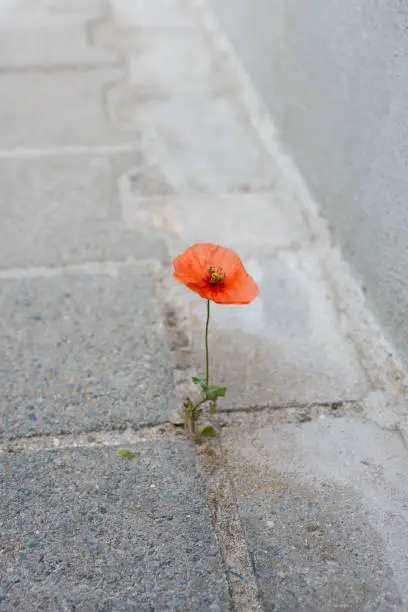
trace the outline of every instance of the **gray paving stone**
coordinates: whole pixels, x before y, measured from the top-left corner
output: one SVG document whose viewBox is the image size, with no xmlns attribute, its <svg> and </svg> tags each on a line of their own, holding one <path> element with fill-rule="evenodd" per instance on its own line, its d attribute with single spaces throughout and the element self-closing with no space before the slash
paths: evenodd
<svg viewBox="0 0 408 612">
<path fill-rule="evenodd" d="M 116 276 L 65 275 L 49 278 L 11 280 L 0 282 L 0 386 L 2 390 L 0 401 L 1 423 L 0 431 L 7 436 L 15 436 L 68 431 L 83 431 L 163 421 L 174 407 L 171 358 L 168 350 L 159 307 L 155 298 L 155 273 L 143 264 L 119 270 Z"/>
<path fill-rule="evenodd" d="M 127 177 L 126 170 L 136 161 L 141 161 L 141 153 L 137 152 L 120 156 L 60 156 L 24 159 L 0 160 L 0 190 L 2 194 L 0 205 L 0 268 L 14 268 L 30 266 L 56 266 L 80 263 L 85 261 L 120 260 L 128 258 L 154 258 L 162 261 L 167 257 L 165 243 L 153 234 L 145 235 L 136 226 L 131 233 L 121 223 L 121 209 L 117 187 L 117 179 L 124 174 L 126 181 L 132 182 L 132 172 Z"/>
<path fill-rule="evenodd" d="M 1 74 L 0 79 L 0 106 L 2 110 L 0 121 L 0 148 L 27 148 L 73 146 L 91 146 L 134 141 L 135 133 L 130 130 L 121 130 L 110 121 L 105 103 L 106 92 L 113 83 L 120 82 L 124 76 L 123 70 L 104 67 L 96 70 L 66 70 L 55 72 L 37 72 Z"/>
<path fill-rule="evenodd" d="M 269 189 L 275 185 L 279 177 L 277 166 L 264 148 L 250 124 L 246 115 L 232 95 L 186 95 L 169 93 L 165 96 L 154 96 L 141 97 L 139 86 L 124 85 L 110 91 L 109 99 L 118 120 L 124 124 L 154 134 L 156 146 L 153 152 L 177 194 L 251 191 L 259 189 Z"/>
<path fill-rule="evenodd" d="M 249 193 L 209 194 L 194 196 L 194 207 L 191 206 L 191 196 L 174 196 L 170 194 L 157 197 L 144 197 L 137 184 L 128 197 L 123 197 L 122 202 L 123 216 L 128 226 L 137 229 L 141 214 L 149 221 L 150 226 L 160 230 L 167 239 L 172 253 L 174 257 L 190 245 L 199 242 L 206 242 L 210 239 L 213 243 L 227 246 L 237 251 L 243 259 L 256 255 L 275 253 L 278 249 L 310 244 L 312 239 L 310 231 L 298 205 L 285 190 L 278 187 L 273 190 Z M 160 187 L 160 181 L 156 181 L 156 188 Z"/>
<path fill-rule="evenodd" d="M 253 424 L 234 423 L 224 437 L 235 492 L 265 610 L 294 610 L 321 611 L 347 610 L 359 612 L 404 612 L 408 607 L 407 561 L 408 531 L 406 507 L 408 498 L 407 457 L 403 442 L 397 432 L 383 430 L 373 423 L 342 410 L 327 411 L 301 424 L 298 409 L 288 423 L 278 412 L 273 417 L 254 419 Z"/>
<path fill-rule="evenodd" d="M 0 22 L 3 27 L 37 27 L 76 23 L 83 23 L 87 20 L 98 17 L 104 14 L 106 10 L 106 0 L 36 0 L 35 4 L 29 0 L 5 0 L 0 5 Z"/>
<path fill-rule="evenodd" d="M 44 68 L 56 68 L 61 65 L 78 66 L 82 65 L 91 66 L 97 64 L 118 62 L 118 57 L 114 53 L 99 48 L 89 42 L 85 25 L 80 23 L 42 26 L 34 27 L 13 27 L 4 23 L 0 23 L 0 70 L 22 69 L 27 71 L 35 67 L 40 70 Z M 23 37 L 24 44 L 20 44 Z"/>
<path fill-rule="evenodd" d="M 153 30 L 149 29 L 134 34 L 134 43 L 128 45 L 129 61 L 129 82 L 143 88 L 161 93 L 178 92 L 199 92 L 224 91 L 228 85 L 227 72 L 223 66 L 224 58 L 216 55 L 212 46 L 200 30 L 191 29 L 177 30 L 179 29 Z"/>
<path fill-rule="evenodd" d="M 152 610 L 229 611 L 228 591 L 216 540 L 212 528 L 210 514 L 203 500 L 202 485 L 196 473 L 194 447 L 186 442 L 158 441 L 154 444 L 144 442 L 132 449 L 136 456 L 131 460 L 119 459 L 114 448 L 81 449 L 45 452 L 29 455 L 3 455 L 0 459 L 0 480 L 3 493 L 0 509 L 1 524 L 0 597 L 0 610 L 43 611 L 67 610 L 148 612 Z"/>
<path fill-rule="evenodd" d="M 151 2 L 147 2 L 144 0 L 110 0 L 113 14 L 117 22 L 124 25 L 136 28 L 178 28 L 193 27 L 197 25 L 190 3 L 186 0 L 155 0 Z"/>
<path fill-rule="evenodd" d="M 110 62 L 117 60 L 117 56 L 90 43 L 87 31 L 92 21 L 104 15 L 107 9 L 105 0 L 37 0 L 34 4 L 26 0 L 22 2 L 2 2 L 0 6 L 0 69 L 16 69 L 29 70 L 35 67 L 46 67 L 50 68 L 63 64 L 74 65 L 84 63 L 88 65 L 103 62 Z"/>
<path fill-rule="evenodd" d="M 363 398 L 368 391 L 368 382 L 355 348 L 350 340 L 343 335 L 334 295 L 330 289 L 316 253 L 302 251 L 282 252 L 275 257 L 248 257 L 244 263 L 259 285 L 260 295 L 252 304 L 243 306 L 213 305 L 210 332 L 210 373 L 212 382 L 227 384 L 227 396 L 222 401 L 222 406 L 230 408 L 266 405 L 353 400 Z M 189 301 L 193 360 L 198 376 L 203 373 L 204 351 L 205 301 L 186 289 L 182 296 Z"/>
</svg>

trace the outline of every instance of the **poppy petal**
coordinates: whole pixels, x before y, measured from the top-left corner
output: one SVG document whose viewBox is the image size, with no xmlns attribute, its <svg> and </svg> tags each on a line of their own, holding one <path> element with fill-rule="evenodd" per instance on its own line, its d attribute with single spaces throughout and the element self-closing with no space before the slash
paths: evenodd
<svg viewBox="0 0 408 612">
<path fill-rule="evenodd" d="M 238 272 L 235 278 L 235 282 L 226 285 L 224 289 L 217 297 L 219 299 L 213 300 L 218 303 L 229 304 L 248 304 L 254 300 L 259 294 L 259 290 L 255 282 L 251 276 L 244 271 L 243 273 Z"/>
<path fill-rule="evenodd" d="M 174 277 L 205 299 L 208 299 L 220 304 L 249 304 L 258 294 L 258 289 L 256 283 L 246 271 L 238 255 L 230 249 L 209 243 L 198 243 L 189 248 L 183 253 L 174 259 Z M 209 279 L 209 273 L 210 269 L 223 274 L 212 283 Z"/>
</svg>

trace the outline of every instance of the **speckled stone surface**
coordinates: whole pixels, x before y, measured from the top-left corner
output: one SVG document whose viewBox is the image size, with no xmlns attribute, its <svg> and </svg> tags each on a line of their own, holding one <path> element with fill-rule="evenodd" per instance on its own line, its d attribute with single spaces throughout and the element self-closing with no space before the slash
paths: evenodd
<svg viewBox="0 0 408 612">
<path fill-rule="evenodd" d="M 85 71 L 72 69 L 59 71 L 29 70 L 25 72 L 8 72 L 0 75 L 0 103 L 3 110 L 1 129 L 1 139 L 2 147 L 7 148 L 27 147 L 32 149 L 53 147 L 70 146 L 76 147 L 103 146 L 113 143 L 134 141 L 134 132 L 120 128 L 112 122 L 106 121 L 106 112 L 104 91 L 109 89 L 111 83 L 122 79 L 124 75 L 123 69 L 104 68 L 103 70 Z M 20 95 L 24 88 L 30 95 Z"/>
<path fill-rule="evenodd" d="M 49 433 L 96 430 L 107 427 L 117 428 L 129 424 L 138 425 L 165 421 L 168 410 L 175 409 L 171 359 L 167 346 L 160 309 L 154 294 L 156 280 L 153 270 L 137 265 L 117 271 L 117 276 L 99 275 L 69 275 L 27 280 L 4 280 L 0 285 L 0 382 L 2 391 L 0 401 L 0 432 L 7 436 L 16 436 Z"/>
<path fill-rule="evenodd" d="M 165 242 L 155 235 L 144 233 L 139 226 L 130 232 L 120 220 L 121 207 L 117 180 L 123 175 L 125 184 L 134 185 L 134 174 L 130 169 L 133 164 L 143 164 L 143 157 L 138 150 L 119 155 L 63 155 L 24 159 L 0 159 L 0 189 L 2 196 L 0 203 L 0 269 L 48 266 L 53 267 L 79 264 L 88 261 L 123 260 L 129 257 L 137 259 L 153 258 L 163 261 L 167 255 Z"/>
<path fill-rule="evenodd" d="M 22 455 L 3 455 L 0 459 L 0 479 L 2 491 L 6 491 L 0 505 L 1 538 L 0 575 L 0 610 L 49 611 L 64 610 L 111 611 L 229 611 L 228 592 L 208 509 L 203 502 L 201 483 L 196 473 L 194 447 L 186 442 L 158 441 L 142 443 L 132 449 L 136 456 L 130 460 L 118 458 L 116 448 L 73 449 Z"/>
<path fill-rule="evenodd" d="M 355 413 L 350 415 L 346 410 L 337 409 L 302 415 L 296 410 L 284 417 L 278 414 L 256 416 L 240 425 L 237 417 L 230 430 L 225 432 L 224 440 L 239 511 L 265 611 L 291 611 L 404 612 L 408 609 L 407 568 L 407 536 L 408 462 L 404 445 L 398 432 L 381 428 Z"/>
</svg>

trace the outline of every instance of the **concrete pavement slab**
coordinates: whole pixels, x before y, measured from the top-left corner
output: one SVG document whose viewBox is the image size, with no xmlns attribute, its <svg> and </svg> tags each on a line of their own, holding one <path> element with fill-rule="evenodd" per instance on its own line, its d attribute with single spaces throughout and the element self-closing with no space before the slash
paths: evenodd
<svg viewBox="0 0 408 612">
<path fill-rule="evenodd" d="M 109 0 L 114 18 L 118 23 L 135 28 L 187 28 L 196 26 L 196 19 L 194 13 L 191 9 L 191 3 L 186 0 L 156 0 L 148 2 L 144 0 Z"/>
<path fill-rule="evenodd" d="M 15 610 L 52 612 L 56 610 L 123 611 L 179 610 L 224 612 L 230 609 L 225 576 L 212 527 L 209 510 L 203 500 L 202 486 L 196 471 L 194 446 L 188 443 L 158 440 L 154 443 L 147 442 L 131 448 L 135 456 L 130 460 L 118 458 L 115 448 L 71 449 L 30 454 L 0 456 L 0 480 L 3 493 L 0 511 L 2 553 L 0 563 L 0 611 Z"/>
<path fill-rule="evenodd" d="M 235 415 L 230 427 L 222 435 L 235 492 L 265 610 L 349 610 L 365 612 L 404 611 L 408 605 L 407 573 L 408 523 L 407 506 L 408 502 L 407 451 L 398 432 L 385 430 L 356 413 L 345 410 L 320 411 L 316 409 L 315 413 L 299 414 L 299 410 L 248 417 Z"/>
<path fill-rule="evenodd" d="M 39 71 L 43 69 L 55 69 L 60 66 L 86 66 L 91 67 L 98 64 L 109 64 L 118 63 L 119 59 L 115 53 L 96 47 L 90 42 L 86 27 L 82 23 L 51 25 L 14 27 L 0 21 L 0 71 L 7 72 L 14 70 L 29 71 L 36 67 Z M 25 44 L 20 44 L 23 36 Z"/>
<path fill-rule="evenodd" d="M 0 7 L 0 23 L 6 27 L 23 27 L 28 28 L 46 26 L 59 26 L 63 24 L 82 23 L 93 18 L 100 17 L 106 10 L 106 0 L 38 0 L 34 3 L 29 0 L 2 0 Z"/>
<path fill-rule="evenodd" d="M 107 6 L 104 0 L 38 0 L 34 3 L 26 0 L 3 0 L 0 5 L 0 71 L 22 70 L 29 71 L 36 67 L 40 70 L 45 68 L 52 69 L 62 64 L 72 66 L 80 64 L 93 65 L 97 63 L 118 61 L 117 56 L 106 50 L 95 47 L 91 42 L 88 29 L 93 21 L 107 13 Z"/>
<path fill-rule="evenodd" d="M 65 70 L 53 72 L 37 72 L 1 74 L 0 79 L 0 106 L 2 110 L 0 121 L 0 149 L 27 148 L 32 149 L 48 147 L 56 148 L 70 145 L 74 147 L 104 145 L 133 141 L 136 135 L 130 130 L 122 130 L 109 120 L 106 104 L 106 92 L 113 84 L 121 81 L 124 76 L 123 70 L 102 67 L 94 70 Z"/>
<path fill-rule="evenodd" d="M 173 257 L 193 243 L 210 241 L 216 244 L 226 245 L 235 250 L 244 258 L 275 253 L 282 248 L 297 248 L 311 243 L 312 235 L 298 205 L 279 184 L 271 191 L 264 191 L 252 193 L 196 194 L 193 201 L 191 196 L 174 196 L 170 195 L 144 198 L 137 184 L 129 186 L 127 197 L 122 197 L 122 209 L 126 224 L 131 228 L 137 229 L 141 216 L 167 240 Z"/>
<path fill-rule="evenodd" d="M 168 178 L 177 194 L 197 193 L 238 192 L 271 188 L 278 181 L 279 173 L 272 159 L 265 150 L 249 122 L 245 113 L 232 95 L 169 95 L 165 97 L 141 96 L 138 86 L 123 85 L 110 90 L 110 101 L 118 121 L 135 129 L 140 129 L 150 136 L 152 143 L 149 154 L 157 159 L 162 171 Z"/>
<path fill-rule="evenodd" d="M 341 318 L 337 313 L 336 298 L 327 282 L 317 252 L 302 250 L 281 252 L 274 257 L 255 256 L 244 259 L 244 263 L 259 285 L 260 295 L 252 304 L 244 306 L 213 305 L 210 332 L 210 373 L 212 382 L 228 385 L 227 395 L 219 404 L 226 408 L 253 407 L 262 405 L 277 406 L 295 403 L 332 402 L 362 399 L 368 391 L 369 384 L 355 348 L 342 332 Z M 192 361 L 197 376 L 203 373 L 204 351 L 205 301 L 181 286 L 179 298 L 188 303 L 186 330 L 191 339 Z"/>
<path fill-rule="evenodd" d="M 155 296 L 155 270 L 151 265 L 142 263 L 119 269 L 109 275 L 67 274 L 48 278 L 5 280 L 0 282 L 0 340 L 1 434 L 11 437 L 45 433 L 98 430 L 166 421 L 168 411 L 175 408 L 171 358 L 166 342 L 160 307 Z"/>
<path fill-rule="evenodd" d="M 180 30 L 176 29 L 156 30 L 149 29 L 134 33 L 133 43 L 128 39 L 129 82 L 149 91 L 156 92 L 166 95 L 176 92 L 199 92 L 224 91 L 228 86 L 228 74 L 223 63 L 223 57 L 215 52 L 210 43 L 201 30 L 189 29 Z"/>
<path fill-rule="evenodd" d="M 31 266 L 60 266 L 90 261 L 123 260 L 129 257 L 164 260 L 167 256 L 165 242 L 159 237 L 143 234 L 137 226 L 130 231 L 121 222 L 121 205 L 117 185 L 118 176 L 123 176 L 130 185 L 133 180 L 133 174 L 124 172 L 134 163 L 143 163 L 143 158 L 139 150 L 120 155 L 52 155 L 34 158 L 6 159 L 0 160 L 0 188 L 2 195 L 0 206 L 0 268 L 15 268 Z"/>
</svg>

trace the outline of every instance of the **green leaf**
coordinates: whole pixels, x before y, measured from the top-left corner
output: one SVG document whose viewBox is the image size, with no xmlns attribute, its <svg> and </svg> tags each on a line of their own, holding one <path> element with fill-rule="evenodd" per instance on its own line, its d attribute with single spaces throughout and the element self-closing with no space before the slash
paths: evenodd
<svg viewBox="0 0 408 612">
<path fill-rule="evenodd" d="M 205 380 L 204 378 L 196 377 L 192 377 L 192 380 L 194 384 L 201 385 L 205 384 Z"/>
<path fill-rule="evenodd" d="M 212 437 L 216 436 L 216 432 L 214 427 L 211 425 L 204 425 L 200 430 L 200 435 L 203 436 L 208 436 Z"/>
<path fill-rule="evenodd" d="M 181 411 L 182 410 L 178 410 L 177 412 L 183 422 L 185 422 L 187 417 L 186 413 Z"/>
<path fill-rule="evenodd" d="M 213 401 L 220 397 L 224 397 L 226 393 L 226 387 L 222 387 L 215 385 L 209 385 L 206 389 L 206 395 L 208 399 Z"/>
<path fill-rule="evenodd" d="M 214 401 L 213 401 L 210 406 L 209 412 L 211 415 L 215 413 L 217 408 L 216 402 Z"/>
<path fill-rule="evenodd" d="M 124 449 L 118 449 L 117 453 L 119 457 L 129 459 L 131 459 L 136 456 L 135 455 L 131 450 L 122 448 Z"/>
<path fill-rule="evenodd" d="M 186 412 L 193 412 L 195 407 L 192 401 L 190 400 L 186 400 L 184 404 L 184 408 L 186 409 Z"/>
</svg>

